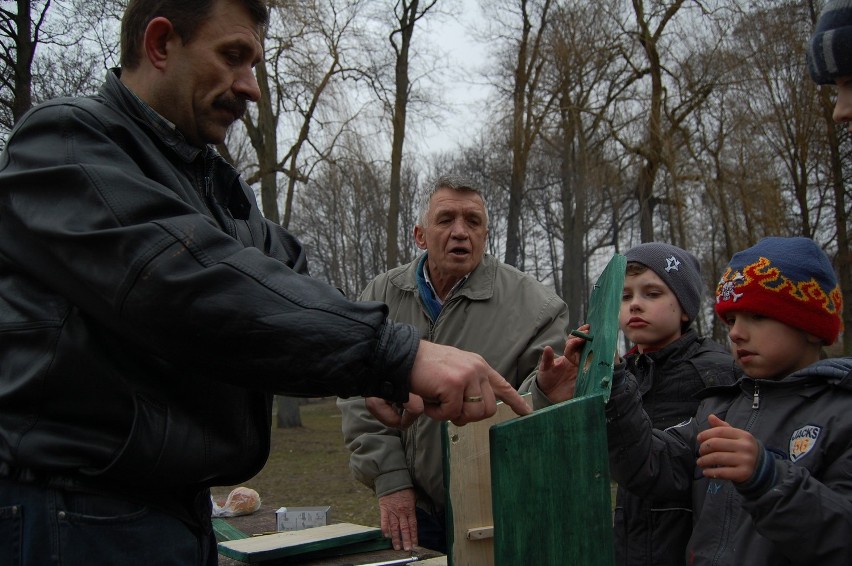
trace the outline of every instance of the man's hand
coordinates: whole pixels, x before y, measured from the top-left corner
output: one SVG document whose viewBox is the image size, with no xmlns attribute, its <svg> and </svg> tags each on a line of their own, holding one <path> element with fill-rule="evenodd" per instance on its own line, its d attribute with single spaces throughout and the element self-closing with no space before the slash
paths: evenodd
<svg viewBox="0 0 852 566">
<path fill-rule="evenodd" d="M 494 415 L 498 399 L 510 406 L 516 414 L 523 416 L 531 413 L 531 409 L 514 388 L 479 355 L 452 347 L 421 340 L 410 378 L 410 390 L 409 401 L 400 406 L 378 398 L 366 398 L 366 405 L 375 418 L 387 426 L 402 428 L 409 426 L 423 413 L 436 420 L 449 420 L 459 426 L 484 419 Z"/>
<path fill-rule="evenodd" d="M 714 415 L 710 415 L 708 419 L 711 428 L 698 434 L 697 439 L 699 443 L 699 457 L 696 464 L 702 468 L 705 477 L 722 479 L 742 483 L 750 479 L 754 474 L 759 455 L 759 443 L 749 432 L 733 427 Z"/>
<path fill-rule="evenodd" d="M 585 343 L 585 339 L 571 335 L 566 342 L 562 356 L 556 356 L 552 348 L 548 346 L 544 349 L 536 380 L 538 387 L 548 398 L 551 402 L 556 403 L 574 398 L 580 354 Z M 578 329 L 587 334 L 590 327 L 587 323 Z"/>
<path fill-rule="evenodd" d="M 490 417 L 496 412 L 497 398 L 510 406 L 518 416 L 531 413 L 531 409 L 514 388 L 479 355 L 448 346 L 421 341 L 411 374 L 410 390 L 424 399 L 423 410 L 426 415 L 437 420 L 449 420 L 459 426 Z"/>
<path fill-rule="evenodd" d="M 401 405 L 392 403 L 377 397 L 369 397 L 365 398 L 365 403 L 367 408 L 370 412 L 378 421 L 387 426 L 403 430 L 411 426 L 424 411 L 424 403 L 422 398 L 414 394 L 410 394 L 408 402 Z"/>
<path fill-rule="evenodd" d="M 381 517 L 381 529 L 384 536 L 391 539 L 395 550 L 410 550 L 418 543 L 415 507 L 416 498 L 414 489 L 409 488 L 379 497 L 379 506 Z"/>
</svg>

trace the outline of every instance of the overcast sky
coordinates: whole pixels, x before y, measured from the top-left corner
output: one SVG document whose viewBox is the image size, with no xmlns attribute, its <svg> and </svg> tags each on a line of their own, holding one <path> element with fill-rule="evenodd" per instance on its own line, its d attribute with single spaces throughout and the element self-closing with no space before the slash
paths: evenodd
<svg viewBox="0 0 852 566">
<path fill-rule="evenodd" d="M 419 41 L 429 41 L 447 52 L 449 60 L 448 81 L 441 89 L 448 104 L 447 111 L 441 124 L 427 126 L 422 149 L 427 152 L 450 150 L 456 149 L 461 142 L 473 132 L 478 131 L 485 113 L 483 107 L 490 88 L 477 84 L 481 82 L 479 71 L 487 62 L 486 48 L 472 37 L 469 29 L 482 16 L 477 0 L 458 0 L 462 6 L 461 13 L 458 18 L 442 18 L 440 25 L 433 19 L 426 18 L 427 22 L 422 29 L 415 30 L 415 34 L 419 33 Z"/>
</svg>

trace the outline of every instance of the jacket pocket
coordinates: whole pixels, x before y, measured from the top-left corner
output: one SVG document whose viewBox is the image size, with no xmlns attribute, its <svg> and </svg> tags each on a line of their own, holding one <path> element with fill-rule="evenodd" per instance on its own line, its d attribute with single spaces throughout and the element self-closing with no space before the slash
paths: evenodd
<svg viewBox="0 0 852 566">
<path fill-rule="evenodd" d="M 87 475 L 127 485 L 137 485 L 149 488 L 152 484 L 167 487 L 178 485 L 186 485 L 188 477 L 194 477 L 193 469 L 201 463 L 196 462 L 188 446 L 184 446 L 180 465 L 170 465 L 167 450 L 167 438 L 176 431 L 170 429 L 170 423 L 174 421 L 167 405 L 137 394 L 134 399 L 135 413 L 130 432 L 124 445 L 110 464 L 103 469 L 86 471 Z"/>
</svg>

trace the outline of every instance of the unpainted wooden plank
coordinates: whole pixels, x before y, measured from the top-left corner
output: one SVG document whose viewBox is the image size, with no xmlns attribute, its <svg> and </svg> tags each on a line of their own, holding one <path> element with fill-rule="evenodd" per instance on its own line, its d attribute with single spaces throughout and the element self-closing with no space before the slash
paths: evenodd
<svg viewBox="0 0 852 566">
<path fill-rule="evenodd" d="M 472 539 L 467 536 L 468 530 L 493 526 L 491 492 L 489 430 L 490 426 L 518 417 L 508 405 L 499 402 L 496 414 L 485 420 L 461 426 L 446 423 L 443 427 L 445 478 L 447 496 L 448 534 L 448 563 L 452 566 L 485 566 L 493 563 L 493 542 L 491 538 Z M 532 400 L 529 394 L 523 397 L 531 407 Z"/>
<path fill-rule="evenodd" d="M 338 523 L 297 531 L 290 531 L 218 543 L 219 553 L 243 562 L 256 563 L 349 545 L 360 542 L 383 539 L 381 529 L 348 523 Z"/>
</svg>

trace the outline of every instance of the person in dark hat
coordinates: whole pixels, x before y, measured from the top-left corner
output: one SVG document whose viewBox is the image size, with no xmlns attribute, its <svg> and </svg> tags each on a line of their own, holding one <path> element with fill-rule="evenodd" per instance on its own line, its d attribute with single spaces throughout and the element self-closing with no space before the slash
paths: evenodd
<svg viewBox="0 0 852 566">
<path fill-rule="evenodd" d="M 738 373 L 729 350 L 710 339 L 699 335 L 692 325 L 700 309 L 703 287 L 699 263 L 693 254 L 669 243 L 652 242 L 636 245 L 625 253 L 627 261 L 619 320 L 620 328 L 633 347 L 623 357 L 626 368 L 637 380 L 644 408 L 655 429 L 662 430 L 688 420 L 695 414 L 699 401 L 695 395 L 706 387 L 732 383 Z M 632 494 L 619 486 L 614 515 L 614 539 L 616 565 L 682 565 L 693 522 L 689 493 L 676 497 L 648 498 Z M 534 406 L 546 405 L 559 399 L 541 399 L 544 392 L 550 393 L 547 378 L 553 375 L 542 373 L 533 392 Z"/>
<path fill-rule="evenodd" d="M 652 242 L 637 245 L 626 252 L 627 264 L 619 320 L 621 330 L 633 346 L 624 356 L 626 369 L 636 377 L 645 410 L 655 429 L 663 430 L 688 420 L 695 415 L 699 401 L 696 395 L 706 387 L 732 383 L 738 374 L 730 352 L 713 340 L 699 335 L 692 325 L 700 309 L 703 286 L 699 263 L 694 255 L 676 246 L 665 243 Z M 692 507 L 688 493 L 680 498 L 644 498 L 618 487 L 614 519 L 614 544 L 617 565 L 667 565 L 682 564 L 686 546 L 692 531 Z"/>
<path fill-rule="evenodd" d="M 852 0 L 829 0 L 825 5 L 817 22 L 814 34 L 808 45 L 807 62 L 811 78 L 818 84 L 834 84 L 836 88 L 836 99 L 833 117 L 837 123 L 852 124 Z"/>
</svg>

